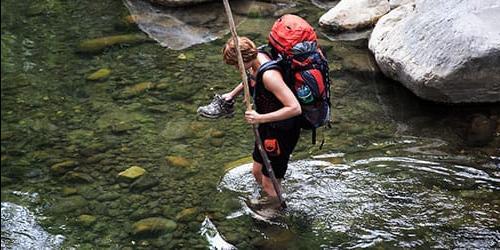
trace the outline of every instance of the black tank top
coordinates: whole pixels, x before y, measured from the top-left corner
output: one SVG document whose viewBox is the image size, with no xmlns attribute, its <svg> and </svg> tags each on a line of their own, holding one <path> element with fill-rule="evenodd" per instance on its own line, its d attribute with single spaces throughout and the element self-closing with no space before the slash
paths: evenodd
<svg viewBox="0 0 500 250">
<path fill-rule="evenodd" d="M 257 71 L 256 78 L 251 77 L 248 81 L 252 80 L 255 81 L 255 85 L 252 87 L 250 87 L 250 91 L 253 97 L 255 108 L 257 113 L 262 114 L 270 113 L 280 109 L 284 106 L 280 100 L 271 92 L 267 90 L 262 79 L 262 76 L 265 71 L 272 69 L 277 69 L 282 73 L 278 65 L 273 61 L 269 61 L 262 64 Z M 272 127 L 289 128 L 294 126 L 296 122 L 298 116 L 284 120 L 268 123 L 267 124 Z"/>
</svg>

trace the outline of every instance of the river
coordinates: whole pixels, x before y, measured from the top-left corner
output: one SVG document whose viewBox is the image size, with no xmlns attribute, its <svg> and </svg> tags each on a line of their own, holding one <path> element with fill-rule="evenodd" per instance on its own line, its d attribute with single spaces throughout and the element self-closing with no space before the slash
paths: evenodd
<svg viewBox="0 0 500 250">
<path fill-rule="evenodd" d="M 28 249 L 32 248 L 63 249 L 207 249 L 339 249 L 362 248 L 447 248 L 492 249 L 499 247 L 500 175 L 500 140 L 498 126 L 491 139 L 479 146 L 467 142 L 471 117 L 500 117 L 500 105 L 445 105 L 422 101 L 400 85 L 382 76 L 376 67 L 365 40 L 329 40 L 320 32 L 320 42 L 329 59 L 331 69 L 333 121 L 332 127 L 318 131 L 318 140 L 324 139 L 324 146 L 312 145 L 309 131 L 303 132 L 284 181 L 288 209 L 277 221 L 262 221 L 250 212 L 244 202 L 255 190 L 248 163 L 253 141 L 251 128 L 243 121 L 244 104 L 239 102 L 235 117 L 216 120 L 203 119 L 196 114 L 197 107 L 208 103 L 214 95 L 230 88 L 240 79 L 233 67 L 223 64 L 220 52 L 229 35 L 216 39 L 203 31 L 222 36 L 220 15 L 204 16 L 204 29 L 182 28 L 168 23 L 161 29 L 201 32 L 202 42 L 189 36 L 193 44 L 185 48 L 170 49 L 153 40 L 144 38 L 142 31 L 130 22 L 129 11 L 123 1 L 1 1 L 1 119 L 2 249 Z M 250 15 L 246 17 L 239 16 L 238 32 L 265 44 L 267 31 L 275 18 Z M 80 43 L 89 39 L 126 34 L 129 41 L 87 51 Z M 324 10 L 308 2 L 298 0 L 295 7 L 313 24 Z M 132 182 L 120 178 L 117 174 L 133 166 L 147 170 L 140 178 Z M 143 233 L 137 222 L 154 224 L 159 227 Z M 188 9 L 182 12 L 176 19 L 191 15 Z"/>
</svg>

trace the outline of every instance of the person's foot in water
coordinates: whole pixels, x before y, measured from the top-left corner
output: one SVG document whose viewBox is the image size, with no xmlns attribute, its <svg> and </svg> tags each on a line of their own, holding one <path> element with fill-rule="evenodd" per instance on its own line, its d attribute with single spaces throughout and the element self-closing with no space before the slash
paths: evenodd
<svg viewBox="0 0 500 250">
<path fill-rule="evenodd" d="M 281 209 L 281 205 L 279 200 L 278 197 L 273 197 L 269 196 L 265 196 L 258 199 L 253 198 L 246 201 L 247 206 L 256 214 L 260 215 L 266 219 L 271 219 L 277 217 L 280 213 Z"/>
</svg>

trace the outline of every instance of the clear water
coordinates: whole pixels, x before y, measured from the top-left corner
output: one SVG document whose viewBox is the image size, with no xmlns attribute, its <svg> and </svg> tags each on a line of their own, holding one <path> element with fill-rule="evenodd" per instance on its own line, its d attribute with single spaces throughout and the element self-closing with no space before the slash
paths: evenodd
<svg viewBox="0 0 500 250">
<path fill-rule="evenodd" d="M 46 248 L 206 249 L 232 246 L 241 249 L 429 248 L 499 248 L 500 234 L 498 226 L 500 206 L 498 161 L 500 141 L 498 127 L 487 145 L 472 148 L 464 142 L 471 116 L 478 114 L 494 118 L 499 116 L 500 104 L 465 106 L 445 106 L 421 101 L 399 85 L 378 75 L 364 41 L 321 41 L 330 59 L 333 80 L 332 95 L 334 122 L 332 128 L 319 131 L 319 139 L 325 138 L 323 149 L 310 144 L 310 133 L 304 132 L 285 181 L 285 193 L 290 209 L 278 223 L 263 222 L 252 217 L 241 201 L 251 196 L 254 187 L 246 161 L 253 143 L 251 130 L 238 113 L 234 119 L 206 120 L 196 116 L 196 107 L 210 101 L 214 92 L 222 92 L 238 82 L 239 74 L 221 61 L 220 50 L 228 36 L 179 50 L 168 49 L 153 41 L 121 43 L 92 53 L 78 52 L 81 41 L 105 36 L 142 33 L 134 26 L 123 21 L 130 14 L 122 1 L 1 1 L 1 164 L 2 186 L 2 248 L 13 249 L 24 248 L 13 241 L 8 242 L 11 223 L 4 219 L 3 206 L 19 207 L 18 213 L 37 217 L 29 236 L 43 231 L 48 239 L 64 240 L 45 244 Z M 133 224 L 143 218 L 160 217 L 175 221 L 177 226 L 174 231 L 138 236 L 133 234 Z M 243 18 L 237 30 L 261 43 L 274 18 Z M 122 183 L 117 174 L 135 164 L 148 172 L 139 184 Z M 309 2 L 297 2 L 296 7 L 313 23 L 323 11 Z M 88 76 L 104 67 L 112 71 L 107 78 L 99 81 L 86 80 Z M 50 169 L 57 163 L 74 161 L 66 174 L 58 174 Z M 190 161 L 187 167 L 174 166 L 165 159 L 170 156 L 182 157 Z M 82 215 L 93 215 L 94 221 L 82 220 Z"/>
</svg>

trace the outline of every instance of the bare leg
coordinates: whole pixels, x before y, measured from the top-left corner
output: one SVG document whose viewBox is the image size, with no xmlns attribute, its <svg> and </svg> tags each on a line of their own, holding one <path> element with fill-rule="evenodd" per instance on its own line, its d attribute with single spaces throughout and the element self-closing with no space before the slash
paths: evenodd
<svg viewBox="0 0 500 250">
<path fill-rule="evenodd" d="M 262 176 L 262 185 L 264 190 L 269 196 L 273 197 L 277 197 L 277 194 L 273 185 L 271 178 L 264 176 Z M 278 181 L 278 186 L 281 191 L 281 180 L 283 179 L 277 179 Z"/>
<path fill-rule="evenodd" d="M 262 176 L 263 178 L 262 169 L 263 165 L 259 163 L 254 161 L 253 163 L 252 174 L 253 174 L 255 179 L 258 184 L 262 186 Z"/>
</svg>

